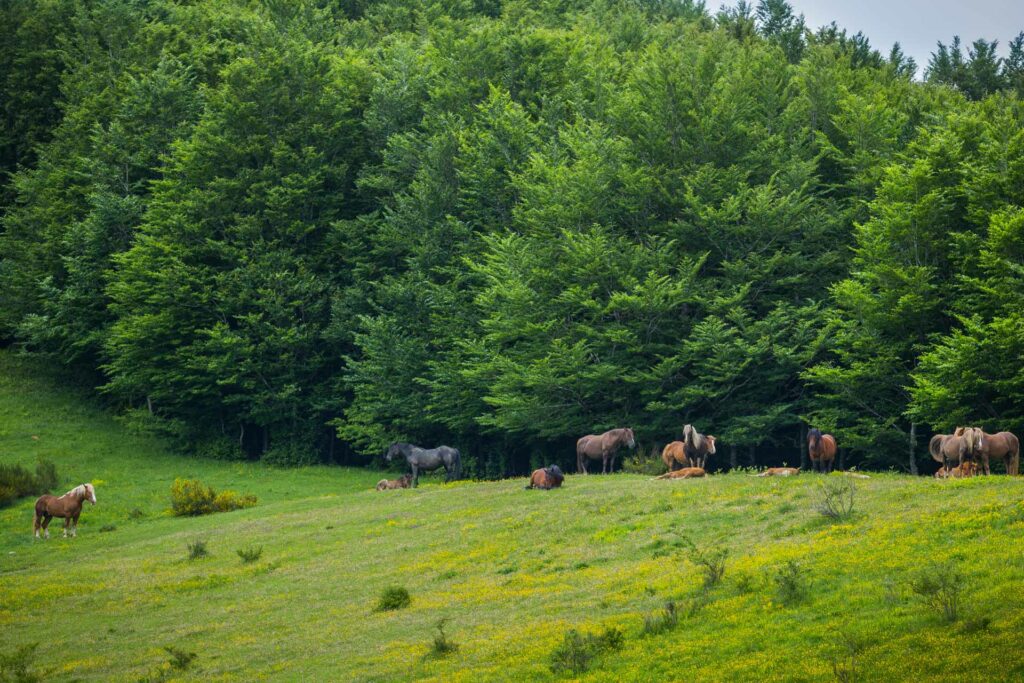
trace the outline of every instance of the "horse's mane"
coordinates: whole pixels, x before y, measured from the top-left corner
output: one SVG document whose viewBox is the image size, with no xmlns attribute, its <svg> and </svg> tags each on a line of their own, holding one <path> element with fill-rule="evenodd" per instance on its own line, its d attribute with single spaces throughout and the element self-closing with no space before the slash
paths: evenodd
<svg viewBox="0 0 1024 683">
<path fill-rule="evenodd" d="M 88 484 L 80 484 L 67 492 L 65 495 L 70 495 L 87 494 L 88 490 Z"/>
<path fill-rule="evenodd" d="M 546 470 L 547 474 L 558 482 L 562 482 L 564 479 L 564 475 L 560 468 L 556 465 L 550 465 Z"/>
</svg>

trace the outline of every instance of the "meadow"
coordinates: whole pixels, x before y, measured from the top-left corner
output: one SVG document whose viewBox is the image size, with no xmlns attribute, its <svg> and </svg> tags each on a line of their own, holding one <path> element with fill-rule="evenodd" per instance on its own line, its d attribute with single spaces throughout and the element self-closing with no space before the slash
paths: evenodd
<svg viewBox="0 0 1024 683">
<path fill-rule="evenodd" d="M 373 491 L 383 472 L 332 467 L 289 469 L 183 457 L 152 437 L 133 433 L 94 403 L 67 388 L 38 364 L 2 352 L 0 359 L 0 462 L 31 465 L 41 456 L 57 463 L 62 491 L 89 479 L 96 485 L 98 505 L 84 509 L 77 539 L 62 539 L 55 519 L 49 542 L 31 539 L 32 499 L 0 510 L 0 655 L 37 642 L 31 666 L 50 680 L 196 680 L 438 681 L 569 680 L 827 681 L 837 680 L 1004 681 L 1024 679 L 1021 533 L 1024 529 L 1024 481 L 1000 476 L 946 482 L 882 472 L 857 481 L 853 515 L 829 520 L 816 510 L 823 482 L 842 481 L 842 475 L 765 479 L 741 472 L 688 481 L 653 481 L 642 475 L 568 476 L 563 490 L 527 492 L 524 479 L 446 484 L 426 476 L 418 490 Z M 259 504 L 248 509 L 196 518 L 171 517 L 169 491 L 175 477 L 198 478 L 216 488 L 255 494 Z M 611 627 L 622 629 L 621 648 L 599 654 L 581 674 L 554 673 L 548 662 L 569 628 L 595 633 Z M 959 619 L 951 623 L 916 597 L 910 586 L 927 573 L 963 573 Z M 727 550 L 724 576 L 707 589 L 689 543 L 706 551 Z M 378 597 L 389 586 L 406 587 L 412 600 L 403 610 L 374 611 Z M 661 633 L 644 633 L 644 621 L 672 602 L 679 622 Z M 439 619 L 458 649 L 444 656 L 428 656 Z M 165 646 L 197 655 L 189 667 L 171 672 Z M 210 555 L 190 561 L 187 545 L 203 540 Z M 246 564 L 235 551 L 262 546 L 260 558 Z"/>
</svg>

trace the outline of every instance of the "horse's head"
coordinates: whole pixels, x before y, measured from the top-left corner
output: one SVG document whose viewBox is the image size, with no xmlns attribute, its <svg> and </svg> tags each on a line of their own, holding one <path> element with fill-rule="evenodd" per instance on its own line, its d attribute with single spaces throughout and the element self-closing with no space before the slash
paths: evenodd
<svg viewBox="0 0 1024 683">
<path fill-rule="evenodd" d="M 628 427 L 624 429 L 624 436 L 626 440 L 625 442 L 627 446 L 631 449 L 635 448 L 636 445 L 634 431 Z"/>
<path fill-rule="evenodd" d="M 705 435 L 704 438 L 707 445 L 707 452 L 710 456 L 716 454 L 716 437 L 709 435 Z"/>
<path fill-rule="evenodd" d="M 390 445 L 385 454 L 384 459 L 385 461 L 390 463 L 394 457 L 402 453 L 402 444 L 399 442 L 395 442 Z"/>
<path fill-rule="evenodd" d="M 91 504 L 96 505 L 96 500 L 95 491 L 93 485 L 90 483 L 86 483 L 82 485 L 82 492 L 84 500 L 88 500 Z"/>
</svg>

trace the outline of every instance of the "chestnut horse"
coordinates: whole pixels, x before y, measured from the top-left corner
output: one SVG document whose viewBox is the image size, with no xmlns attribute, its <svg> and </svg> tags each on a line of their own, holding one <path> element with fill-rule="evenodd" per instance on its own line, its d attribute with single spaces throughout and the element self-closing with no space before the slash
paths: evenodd
<svg viewBox="0 0 1024 683">
<path fill-rule="evenodd" d="M 49 538 L 48 525 L 53 517 L 64 518 L 64 537 L 67 537 L 70 525 L 72 538 L 77 535 L 77 525 L 84 501 L 88 500 L 91 504 L 95 505 L 96 499 L 94 488 L 91 483 L 85 483 L 76 487 L 60 497 L 47 494 L 38 498 L 35 504 L 34 525 L 34 534 L 36 538 L 40 537 L 40 529 L 45 534 L 45 538 Z"/>
<path fill-rule="evenodd" d="M 823 434 L 818 428 L 811 428 L 808 433 L 808 454 L 814 470 L 827 473 L 832 471 L 837 450 L 835 438 L 829 434 Z"/>
<path fill-rule="evenodd" d="M 676 479 L 699 478 L 706 476 L 706 472 L 703 468 L 697 467 L 688 467 L 669 472 L 654 478 L 657 479 Z"/>
<path fill-rule="evenodd" d="M 557 465 L 550 465 L 549 467 L 537 469 L 531 475 L 529 484 L 524 488 L 529 489 L 538 489 L 547 490 L 560 487 L 564 479 L 564 475 Z"/>
<path fill-rule="evenodd" d="M 1020 445 L 1019 440 L 1012 432 L 999 432 L 995 434 L 987 434 L 980 429 L 974 428 L 973 438 L 966 438 L 967 446 L 974 456 L 979 457 L 986 475 L 990 474 L 990 458 L 1000 458 L 1004 460 L 1007 475 L 1015 476 L 1019 474 L 1019 467 Z"/>
<path fill-rule="evenodd" d="M 391 490 L 411 487 L 412 479 L 412 475 L 407 473 L 396 480 L 381 479 L 376 488 L 377 491 L 386 490 Z"/>
<path fill-rule="evenodd" d="M 691 424 L 685 424 L 683 430 L 683 439 L 685 456 L 692 465 L 698 468 L 705 468 L 707 457 L 716 453 L 716 449 L 715 444 L 716 440 L 714 436 L 700 434 Z"/>
<path fill-rule="evenodd" d="M 632 428 L 620 428 L 607 431 L 599 435 L 587 435 L 579 439 L 577 443 L 577 473 L 587 474 L 586 459 L 602 459 L 602 473 L 611 473 L 614 468 L 614 459 L 618 451 L 623 445 L 631 449 L 635 448 L 635 437 Z"/>
<path fill-rule="evenodd" d="M 691 464 L 685 453 L 685 444 L 681 441 L 673 441 L 666 445 L 662 452 L 662 458 L 669 471 L 674 471 L 682 467 L 689 467 Z"/>
<path fill-rule="evenodd" d="M 800 474 L 800 468 L 784 467 L 777 467 L 773 468 L 769 468 L 758 474 L 749 476 L 759 477 L 780 476 L 794 476 Z"/>
</svg>

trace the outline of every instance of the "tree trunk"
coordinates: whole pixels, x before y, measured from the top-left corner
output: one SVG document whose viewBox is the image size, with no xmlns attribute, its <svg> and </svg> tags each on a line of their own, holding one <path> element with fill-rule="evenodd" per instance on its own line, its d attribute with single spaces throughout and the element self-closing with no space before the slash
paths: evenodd
<svg viewBox="0 0 1024 683">
<path fill-rule="evenodd" d="M 153 406 L 151 397 L 147 395 L 146 399 L 148 411 L 150 415 L 154 414 Z"/>
<path fill-rule="evenodd" d="M 262 453 L 266 453 L 269 449 L 270 436 L 270 432 L 269 427 L 263 427 L 263 440 Z"/>
<path fill-rule="evenodd" d="M 756 453 L 754 444 L 748 447 L 748 465 L 752 467 L 756 467 Z"/>
<path fill-rule="evenodd" d="M 730 469 L 736 469 L 738 465 L 737 458 L 737 451 L 736 447 L 733 443 L 730 447 L 730 453 L 729 457 Z"/>
<path fill-rule="evenodd" d="M 916 423 L 912 422 L 910 426 L 909 445 L 909 466 L 911 474 L 916 476 L 919 473 L 916 461 L 915 453 L 916 439 Z"/>
<path fill-rule="evenodd" d="M 800 431 L 800 442 L 799 446 L 800 450 L 800 469 L 806 471 L 808 467 L 807 433 L 807 429 L 806 425 L 802 425 Z"/>
</svg>

